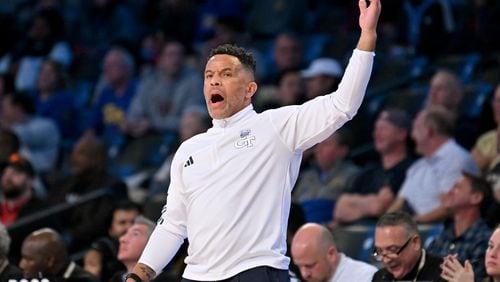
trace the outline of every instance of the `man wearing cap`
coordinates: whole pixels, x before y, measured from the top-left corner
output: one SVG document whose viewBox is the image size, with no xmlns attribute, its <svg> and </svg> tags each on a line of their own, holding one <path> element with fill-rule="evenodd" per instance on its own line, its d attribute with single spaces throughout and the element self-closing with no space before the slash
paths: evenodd
<svg viewBox="0 0 500 282">
<path fill-rule="evenodd" d="M 338 61 L 334 59 L 330 58 L 319 58 L 311 62 L 310 66 L 306 69 L 302 71 L 302 75 L 306 80 L 306 98 L 311 99 L 324 94 L 329 93 L 336 90 L 341 79 L 343 72 L 342 68 Z"/>
<path fill-rule="evenodd" d="M 374 146 L 380 157 L 380 162 L 373 164 L 368 164 L 358 177 L 354 180 L 353 184 L 346 192 L 341 195 L 336 204 L 333 216 L 335 223 L 352 223 L 359 220 L 366 219 L 375 219 L 387 209 L 394 199 L 398 192 L 405 177 L 406 171 L 413 161 L 413 157 L 408 153 L 407 142 L 411 122 L 409 116 L 404 110 L 396 108 L 390 108 L 381 112 L 375 122 L 373 134 Z"/>
<path fill-rule="evenodd" d="M 17 154 L 13 154 L 9 159 L 8 163 L 1 176 L 1 191 L 2 193 L 0 201 L 0 220 L 4 225 L 8 227 L 25 217 L 41 211 L 47 205 L 44 201 L 36 197 L 33 186 L 35 175 L 34 169 L 29 161 Z M 36 227 L 51 221 L 42 219 L 30 224 L 9 230 L 11 234 L 12 240 L 11 256 L 16 259 L 19 251 L 22 239 Z"/>
</svg>

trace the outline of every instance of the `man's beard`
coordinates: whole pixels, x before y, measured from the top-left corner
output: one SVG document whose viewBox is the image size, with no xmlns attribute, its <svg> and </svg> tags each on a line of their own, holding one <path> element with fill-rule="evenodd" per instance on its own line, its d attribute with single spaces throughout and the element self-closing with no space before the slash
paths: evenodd
<svg viewBox="0 0 500 282">
<path fill-rule="evenodd" d="M 20 186 L 11 186 L 8 190 L 3 192 L 5 198 L 8 199 L 15 199 L 22 195 L 25 191 L 24 187 Z"/>
</svg>

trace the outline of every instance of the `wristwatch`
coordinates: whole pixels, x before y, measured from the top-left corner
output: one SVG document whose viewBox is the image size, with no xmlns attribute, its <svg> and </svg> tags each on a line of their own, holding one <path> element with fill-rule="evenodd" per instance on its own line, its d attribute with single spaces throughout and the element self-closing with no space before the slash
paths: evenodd
<svg viewBox="0 0 500 282">
<path fill-rule="evenodd" d="M 131 279 L 132 279 L 137 282 L 143 282 L 142 280 L 137 274 L 133 273 L 127 273 L 125 277 L 125 281 L 130 278 Z"/>
</svg>

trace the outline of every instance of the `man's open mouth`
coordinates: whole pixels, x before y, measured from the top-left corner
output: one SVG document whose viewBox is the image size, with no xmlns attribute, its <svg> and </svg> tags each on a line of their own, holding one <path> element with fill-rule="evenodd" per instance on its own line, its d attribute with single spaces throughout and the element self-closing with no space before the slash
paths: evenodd
<svg viewBox="0 0 500 282">
<path fill-rule="evenodd" d="M 210 103 L 215 103 L 222 102 L 224 99 L 221 95 L 217 94 L 213 94 L 211 97 L 210 101 L 212 102 Z"/>
</svg>

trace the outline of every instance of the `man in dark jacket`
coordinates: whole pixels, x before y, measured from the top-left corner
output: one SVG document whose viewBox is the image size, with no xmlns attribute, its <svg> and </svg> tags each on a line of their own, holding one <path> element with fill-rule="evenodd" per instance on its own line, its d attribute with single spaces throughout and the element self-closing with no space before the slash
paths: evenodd
<svg viewBox="0 0 500 282">
<path fill-rule="evenodd" d="M 416 222 L 406 213 L 402 212 L 386 213 L 378 220 L 375 231 L 375 238 L 373 255 L 376 261 L 382 262 L 384 267 L 375 273 L 372 281 L 443 281 L 440 277 L 441 270 L 440 265 L 444 259 L 427 253 L 422 247 L 422 242 L 417 227 Z"/>
</svg>

